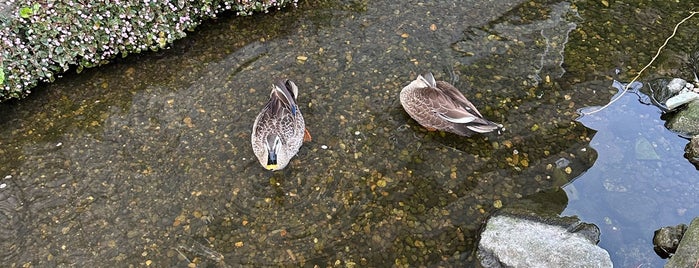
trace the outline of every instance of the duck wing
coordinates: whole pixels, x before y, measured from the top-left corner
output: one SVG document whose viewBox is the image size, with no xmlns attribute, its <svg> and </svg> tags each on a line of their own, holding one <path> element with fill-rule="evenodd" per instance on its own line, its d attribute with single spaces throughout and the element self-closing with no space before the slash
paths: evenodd
<svg viewBox="0 0 699 268">
<path fill-rule="evenodd" d="M 463 133 L 468 133 L 468 131 L 472 131 L 480 133 L 486 133 L 502 127 L 502 126 L 484 118 L 473 104 L 457 89 L 447 82 L 437 81 L 436 83 L 439 91 L 445 100 L 440 101 L 443 103 L 441 111 L 437 114 L 443 119 L 456 124 L 454 127 Z"/>
<path fill-rule="evenodd" d="M 440 89 L 443 93 L 455 102 L 461 106 L 468 112 L 480 118 L 483 117 L 477 109 L 459 90 L 452 85 L 447 82 L 443 81 L 436 81 L 436 87 Z"/>
</svg>

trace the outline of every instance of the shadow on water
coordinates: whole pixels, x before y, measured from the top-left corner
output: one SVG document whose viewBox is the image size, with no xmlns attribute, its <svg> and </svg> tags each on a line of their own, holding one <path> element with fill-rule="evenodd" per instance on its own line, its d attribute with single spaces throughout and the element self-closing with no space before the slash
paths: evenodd
<svg viewBox="0 0 699 268">
<path fill-rule="evenodd" d="M 585 3 L 504 1 L 508 3 L 364 1 L 328 1 L 258 16 L 215 20 L 166 50 L 117 60 L 113 64 L 60 79 L 57 83 L 41 86 L 28 100 L 0 105 L 0 176 L 0 219 L 4 264 L 45 266 L 123 263 L 169 267 L 195 263 L 200 266 L 277 265 L 412 266 L 423 264 L 454 266 L 476 266 L 475 252 L 479 229 L 493 211 L 519 202 L 560 214 L 568 198 L 571 205 L 601 200 L 586 197 L 585 175 L 597 173 L 598 152 L 587 143 L 602 134 L 575 121 L 577 108 L 604 103 L 610 97 L 608 76 L 599 70 L 612 70 L 611 65 L 585 65 L 589 57 L 605 57 L 599 53 L 581 55 L 569 53 L 571 43 L 584 54 L 589 44 L 581 41 L 589 17 L 578 12 Z M 405 114 L 397 100 L 400 89 L 422 71 L 433 71 L 438 79 L 452 80 L 487 118 L 507 126 L 503 133 L 463 137 L 426 131 Z M 306 144 L 285 170 L 273 174 L 260 168 L 249 145 L 251 124 L 267 98 L 274 78 L 289 77 L 300 86 L 299 104 L 314 140 Z M 577 198 L 564 197 L 558 187 L 574 185 L 580 194 Z M 602 244 L 613 253 L 618 245 L 603 232 Z M 601 225 L 596 216 L 580 216 Z"/>
</svg>

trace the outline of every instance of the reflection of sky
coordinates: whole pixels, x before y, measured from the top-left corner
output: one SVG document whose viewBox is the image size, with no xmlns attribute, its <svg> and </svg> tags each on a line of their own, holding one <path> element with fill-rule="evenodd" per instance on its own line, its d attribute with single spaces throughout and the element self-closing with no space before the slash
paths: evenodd
<svg viewBox="0 0 699 268">
<path fill-rule="evenodd" d="M 564 188 L 568 195 L 569 203 L 562 215 L 576 215 L 584 221 L 593 223 L 599 226 L 602 232 L 600 246 L 608 250 L 615 264 L 622 267 L 635 267 L 641 264 L 651 264 L 650 267 L 660 267 L 665 261 L 656 256 L 652 249 L 652 241 L 653 231 L 663 226 L 689 223 L 696 215 L 698 203 L 696 199 L 698 191 L 699 173 L 683 156 L 683 151 L 687 141 L 664 127 L 664 122 L 660 118 L 661 113 L 657 107 L 643 104 L 635 93 L 629 92 L 605 109 L 593 114 L 584 116 L 578 119 L 583 125 L 598 131 L 589 144 L 599 153 L 595 165 Z"/>
</svg>

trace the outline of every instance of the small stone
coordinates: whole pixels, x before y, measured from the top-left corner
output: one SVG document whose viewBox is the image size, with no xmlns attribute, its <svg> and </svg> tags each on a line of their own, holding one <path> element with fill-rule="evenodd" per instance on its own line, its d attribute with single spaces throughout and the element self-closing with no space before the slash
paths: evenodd
<svg viewBox="0 0 699 268">
<path fill-rule="evenodd" d="M 420 248 L 425 247 L 425 246 L 424 242 L 423 242 L 419 240 L 415 240 L 414 242 L 414 246 Z"/>
<path fill-rule="evenodd" d="M 192 124 L 192 119 L 188 116 L 183 119 L 183 123 L 188 127 L 190 128 L 194 127 L 193 122 Z"/>
<path fill-rule="evenodd" d="M 497 199 L 499 200 L 495 200 L 493 203 L 493 205 L 494 207 L 500 209 L 498 208 L 502 208 L 503 205 L 501 200 Z"/>
<path fill-rule="evenodd" d="M 686 80 L 679 78 L 673 78 L 666 86 L 668 90 L 672 93 L 678 93 L 683 89 L 684 89 L 687 82 Z"/>
<path fill-rule="evenodd" d="M 572 172 L 572 168 L 570 167 L 566 167 L 564 170 L 566 174 L 571 174 Z"/>
<path fill-rule="evenodd" d="M 528 161 L 527 159 L 524 159 L 520 160 L 520 165 L 523 167 L 528 167 L 529 162 Z"/>
</svg>

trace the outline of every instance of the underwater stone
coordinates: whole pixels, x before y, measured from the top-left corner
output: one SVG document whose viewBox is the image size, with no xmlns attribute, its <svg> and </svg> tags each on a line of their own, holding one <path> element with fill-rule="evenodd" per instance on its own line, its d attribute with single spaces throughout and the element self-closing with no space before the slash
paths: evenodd
<svg viewBox="0 0 699 268">
<path fill-rule="evenodd" d="M 641 160 L 659 160 L 660 158 L 656 152 L 653 146 L 647 139 L 643 137 L 640 137 L 636 139 L 635 150 L 636 159 Z"/>
</svg>

